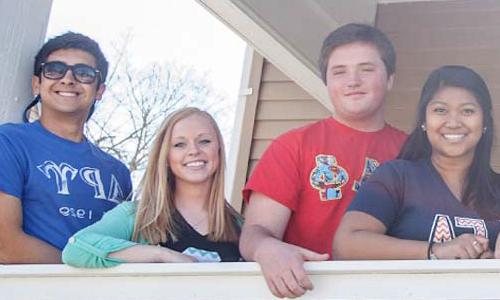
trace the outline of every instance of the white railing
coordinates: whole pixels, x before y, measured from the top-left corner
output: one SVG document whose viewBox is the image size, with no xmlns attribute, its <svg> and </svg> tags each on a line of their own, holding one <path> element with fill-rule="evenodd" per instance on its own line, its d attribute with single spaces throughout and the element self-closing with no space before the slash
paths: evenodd
<svg viewBox="0 0 500 300">
<path fill-rule="evenodd" d="M 62 265 L 0 265 L 0 300 L 37 299 L 43 300 L 54 299 L 76 300 L 81 299 L 103 300 L 160 299 L 273 299 L 256 263 L 200 263 L 196 264 L 128 264 L 109 269 L 78 269 Z M 315 286 L 314 290 L 307 293 L 303 299 L 364 299 L 368 298 L 385 299 L 500 299 L 500 260 L 444 260 L 440 261 L 356 261 L 316 262 L 306 263 L 306 268 Z"/>
</svg>

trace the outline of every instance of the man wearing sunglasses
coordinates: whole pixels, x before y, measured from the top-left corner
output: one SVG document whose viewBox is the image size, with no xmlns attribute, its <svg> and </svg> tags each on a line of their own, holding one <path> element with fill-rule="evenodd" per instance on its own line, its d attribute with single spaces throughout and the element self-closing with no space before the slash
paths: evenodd
<svg viewBox="0 0 500 300">
<path fill-rule="evenodd" d="M 0 263 L 61 263 L 60 251 L 74 232 L 99 220 L 105 212 L 127 198 L 131 191 L 130 173 L 124 164 L 107 154 L 87 140 L 84 134 L 84 124 L 91 114 L 96 101 L 100 100 L 105 89 L 108 64 L 97 43 L 84 35 L 69 32 L 49 40 L 40 50 L 35 58 L 34 73 L 32 80 L 32 87 L 35 98 L 24 113 L 26 124 L 0 124 Z M 28 122 L 29 109 L 40 102 L 41 117 L 32 123 Z"/>
</svg>

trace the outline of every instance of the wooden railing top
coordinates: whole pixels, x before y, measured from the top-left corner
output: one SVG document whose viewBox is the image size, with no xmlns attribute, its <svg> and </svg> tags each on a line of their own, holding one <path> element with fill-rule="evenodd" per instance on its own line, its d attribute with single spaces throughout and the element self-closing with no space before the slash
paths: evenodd
<svg viewBox="0 0 500 300">
<path fill-rule="evenodd" d="M 258 265 L 254 263 L 209 263 L 175 264 L 125 264 L 115 268 L 105 269 L 80 269 L 62 265 L 0 265 L 0 299 L 107 299 L 272 299 Z M 441 260 L 439 261 L 354 261 L 312 262 L 306 263 L 305 267 L 315 286 L 314 290 L 307 293 L 303 299 L 361 299 L 369 298 L 386 299 L 493 299 L 500 298 L 500 260 Z"/>
</svg>

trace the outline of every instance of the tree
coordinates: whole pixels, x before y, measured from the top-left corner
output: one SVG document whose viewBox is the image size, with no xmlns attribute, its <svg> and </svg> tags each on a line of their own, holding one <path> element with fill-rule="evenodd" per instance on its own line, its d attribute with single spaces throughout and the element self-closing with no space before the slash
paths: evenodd
<svg viewBox="0 0 500 300">
<path fill-rule="evenodd" d="M 110 69 L 106 92 L 102 100 L 96 106 L 96 111 L 92 117 L 87 123 L 86 134 L 89 139 L 102 149 L 118 158 L 127 164 L 134 179 L 145 169 L 150 148 L 158 128 L 167 115 L 174 110 L 186 106 L 196 106 L 202 109 L 209 109 L 212 114 L 220 113 L 223 109 L 224 99 L 213 91 L 205 75 L 199 75 L 191 68 L 170 63 L 151 64 L 141 68 L 134 67 L 127 51 L 127 46 L 130 40 L 130 35 L 126 35 L 121 47 L 115 48 L 115 61 Z"/>
</svg>

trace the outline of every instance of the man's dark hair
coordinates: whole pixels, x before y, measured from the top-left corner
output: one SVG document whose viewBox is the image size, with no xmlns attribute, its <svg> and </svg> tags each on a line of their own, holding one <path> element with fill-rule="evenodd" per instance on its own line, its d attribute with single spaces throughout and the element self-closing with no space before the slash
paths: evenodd
<svg viewBox="0 0 500 300">
<path fill-rule="evenodd" d="M 65 49 L 76 49 L 84 51 L 92 55 L 96 61 L 96 67 L 99 71 L 100 75 L 97 82 L 96 89 L 98 89 L 101 83 L 105 83 L 108 71 L 109 64 L 99 46 L 97 42 L 83 34 L 71 32 L 68 32 L 55 37 L 47 41 L 38 52 L 35 58 L 33 74 L 41 79 L 41 64 L 45 62 L 50 54 L 58 50 Z M 28 105 L 25 109 L 22 116 L 24 122 L 29 122 L 29 113 L 32 107 L 34 107 L 41 99 L 40 95 L 37 95 Z M 95 101 L 91 108 L 87 120 L 91 117 L 95 109 Z"/>
<path fill-rule="evenodd" d="M 370 25 L 354 23 L 351 23 L 340 27 L 329 34 L 323 42 L 320 54 L 319 67 L 323 81 L 326 85 L 326 78 L 328 63 L 332 51 L 338 47 L 348 44 L 358 42 L 373 44 L 377 49 L 385 66 L 388 77 L 395 72 L 396 58 L 396 54 L 393 45 L 385 34 L 378 29 Z"/>
<path fill-rule="evenodd" d="M 49 40 L 44 44 L 35 57 L 34 70 L 34 76 L 40 77 L 42 63 L 46 62 L 49 55 L 55 51 L 63 49 L 78 49 L 89 53 L 96 59 L 96 68 L 100 71 L 101 79 L 97 85 L 98 88 L 100 83 L 105 83 L 108 71 L 108 62 L 106 59 L 97 42 L 82 34 L 72 32 L 68 32 L 55 37 Z"/>
<path fill-rule="evenodd" d="M 490 163 L 494 136 L 494 125 L 492 111 L 492 100 L 487 85 L 478 73 L 464 66 L 454 65 L 447 65 L 434 70 L 429 76 L 423 87 L 418 105 L 416 126 L 407 139 L 397 158 L 413 161 L 430 158 L 432 154 L 432 147 L 426 133 L 421 127 L 426 121 L 426 110 L 429 103 L 440 89 L 444 87 L 455 87 L 465 89 L 474 95 L 482 110 L 484 131 L 476 147 L 473 161 L 467 173 L 466 181 L 463 186 L 463 195 L 461 201 L 464 205 L 476 209 L 483 218 L 496 219 L 500 218 L 500 176 L 492 170 Z"/>
</svg>

